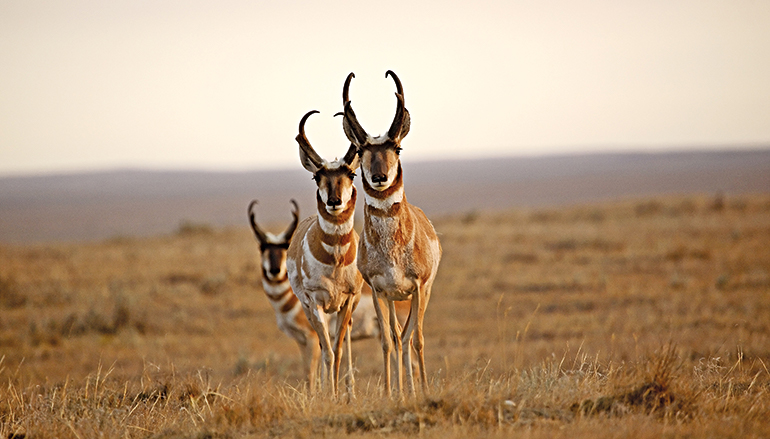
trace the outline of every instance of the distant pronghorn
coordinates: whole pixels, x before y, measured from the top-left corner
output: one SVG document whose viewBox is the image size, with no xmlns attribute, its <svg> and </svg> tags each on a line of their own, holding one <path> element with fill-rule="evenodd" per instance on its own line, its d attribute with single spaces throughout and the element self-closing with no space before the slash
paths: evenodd
<svg viewBox="0 0 770 439">
<path fill-rule="evenodd" d="M 348 370 L 346 377 L 348 392 L 352 396 L 353 387 L 352 364 L 350 341 L 351 314 L 359 302 L 363 280 L 356 266 L 356 255 L 358 236 L 353 228 L 356 193 L 353 180 L 359 162 L 355 146 L 351 145 L 343 159 L 329 162 L 321 158 L 311 146 L 304 132 L 304 125 L 309 116 L 318 111 L 311 111 L 304 115 L 299 124 L 299 133 L 296 138 L 299 145 L 300 159 L 304 168 L 312 173 L 317 186 L 316 197 L 318 214 L 305 219 L 298 226 L 295 239 L 291 240 L 288 251 L 287 269 L 292 289 L 302 304 L 304 312 L 319 338 L 324 363 L 325 381 L 331 383 L 333 394 L 338 395 L 338 382 L 343 340 L 346 346 Z M 335 338 L 333 347 L 325 314 L 337 313 Z"/>
<path fill-rule="evenodd" d="M 292 222 L 285 231 L 277 235 L 262 230 L 257 223 L 254 209 L 258 200 L 254 200 L 249 204 L 248 211 L 250 223 L 260 246 L 262 281 L 263 288 L 274 310 L 279 329 L 297 342 L 302 354 L 303 367 L 312 391 L 314 387 L 320 349 L 317 335 L 301 309 L 302 307 L 290 286 L 286 269 L 287 251 L 298 222 L 299 210 L 295 200 L 290 200 L 294 206 Z M 379 329 L 370 289 L 364 284 L 362 300 L 353 312 L 353 321 L 351 339 L 356 340 L 379 337 Z M 336 315 L 332 315 L 329 325 L 336 328 Z M 399 309 L 400 318 L 404 310 Z"/>
<path fill-rule="evenodd" d="M 413 347 L 417 353 L 423 390 L 427 393 L 427 379 L 424 361 L 423 319 L 439 264 L 442 250 L 434 228 L 421 209 L 408 203 L 404 191 L 400 158 L 401 142 L 410 130 L 410 116 L 405 106 L 401 80 L 389 69 L 385 75 L 393 77 L 397 90 L 397 105 L 395 117 L 386 135 L 373 137 L 366 133 L 357 120 L 349 99 L 349 86 L 354 74 L 350 73 L 346 79 L 343 90 L 344 117 L 343 128 L 347 138 L 358 148 L 365 199 L 364 225 L 359 248 L 357 265 L 366 282 L 371 287 L 380 326 L 385 375 L 384 380 L 387 393 L 391 394 L 390 359 L 394 362 L 398 393 L 402 394 L 401 365 L 397 357 L 401 356 L 410 393 L 415 393 L 409 348 L 403 349 L 403 343 L 409 344 L 415 332 Z M 395 317 L 394 301 L 411 299 L 410 315 L 402 333 Z M 378 299 L 384 299 L 388 316 L 383 317 L 383 308 Z"/>
<path fill-rule="evenodd" d="M 302 354 L 304 370 L 312 390 L 315 382 L 315 374 L 320 353 L 317 336 L 301 310 L 301 305 L 291 289 L 286 268 L 287 252 L 291 238 L 297 226 L 299 214 L 299 210 L 295 200 L 290 200 L 294 206 L 292 222 L 284 232 L 276 236 L 271 233 L 263 231 L 257 224 L 254 209 L 258 201 L 254 200 L 249 204 L 248 211 L 251 226 L 260 245 L 262 280 L 263 288 L 274 310 L 279 329 L 296 341 Z"/>
</svg>

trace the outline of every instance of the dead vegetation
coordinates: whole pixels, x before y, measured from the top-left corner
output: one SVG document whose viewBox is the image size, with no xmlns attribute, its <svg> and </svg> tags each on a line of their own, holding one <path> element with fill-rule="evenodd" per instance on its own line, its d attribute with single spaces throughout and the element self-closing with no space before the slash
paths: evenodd
<svg viewBox="0 0 770 439">
<path fill-rule="evenodd" d="M 272 312 L 260 289 L 256 247 L 246 229 L 191 231 L 149 239 L 116 239 L 98 243 L 0 247 L 0 437 L 142 437 L 163 438 L 367 436 L 484 437 L 769 437 L 770 370 L 770 199 L 766 196 L 720 196 L 672 198 L 547 210 L 471 214 L 434 220 L 445 250 L 426 322 L 426 350 L 431 394 L 400 403 L 381 397 L 379 344 L 372 340 L 355 343 L 357 395 L 351 404 L 306 392 L 297 348 L 277 330 Z"/>
</svg>

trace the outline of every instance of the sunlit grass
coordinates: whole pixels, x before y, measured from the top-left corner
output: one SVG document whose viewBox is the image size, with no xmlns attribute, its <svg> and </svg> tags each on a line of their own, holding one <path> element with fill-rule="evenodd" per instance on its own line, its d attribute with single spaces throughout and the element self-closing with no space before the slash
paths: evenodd
<svg viewBox="0 0 770 439">
<path fill-rule="evenodd" d="M 247 229 L 195 231 L 146 239 L 121 238 L 98 243 L 0 247 L 0 437 L 283 437 L 350 436 L 429 437 L 769 437 L 770 401 L 770 197 L 748 196 L 738 199 L 725 198 L 720 208 L 711 197 L 680 197 L 558 209 L 472 214 L 433 219 L 444 246 L 444 256 L 426 317 L 425 332 L 430 394 L 399 402 L 382 396 L 380 343 L 371 340 L 354 343 L 357 389 L 353 401 L 309 393 L 303 380 L 297 347 L 275 326 L 274 315 L 260 288 L 256 246 Z"/>
</svg>

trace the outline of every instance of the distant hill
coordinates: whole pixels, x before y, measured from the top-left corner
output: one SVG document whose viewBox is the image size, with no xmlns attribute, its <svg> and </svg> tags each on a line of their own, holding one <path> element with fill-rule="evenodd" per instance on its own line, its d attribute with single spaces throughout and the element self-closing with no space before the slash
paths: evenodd
<svg viewBox="0 0 770 439">
<path fill-rule="evenodd" d="M 25 243 L 48 241 L 96 240 L 118 236 L 139 236 L 174 232 L 183 221 L 218 226 L 247 225 L 246 208 L 251 199 L 259 198 L 258 219 L 278 231 L 290 220 L 289 198 L 296 198 L 305 217 L 315 210 L 314 185 L 309 174 L 298 166 L 295 170 L 235 172 L 164 172 L 140 170 L 127 170 L 69 175 L 0 178 L 0 242 Z M 755 150 L 658 153 L 624 153 L 423 162 L 410 162 L 406 157 L 403 164 L 408 200 L 433 216 L 480 210 L 499 210 L 526 206 L 533 207 L 563 205 L 614 199 L 669 194 L 722 192 L 727 195 L 770 192 L 770 149 Z"/>
</svg>

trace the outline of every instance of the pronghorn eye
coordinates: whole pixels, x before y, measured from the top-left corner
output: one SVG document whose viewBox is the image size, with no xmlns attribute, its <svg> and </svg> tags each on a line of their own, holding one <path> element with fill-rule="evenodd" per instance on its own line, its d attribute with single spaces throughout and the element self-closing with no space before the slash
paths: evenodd
<svg viewBox="0 0 770 439">
<path fill-rule="evenodd" d="M 320 181 L 320 176 L 318 174 L 314 174 L 312 178 L 316 183 L 319 183 Z"/>
<path fill-rule="evenodd" d="M 396 147 L 395 150 L 396 154 L 399 155 L 400 155 L 402 148 L 400 147 Z"/>
</svg>

